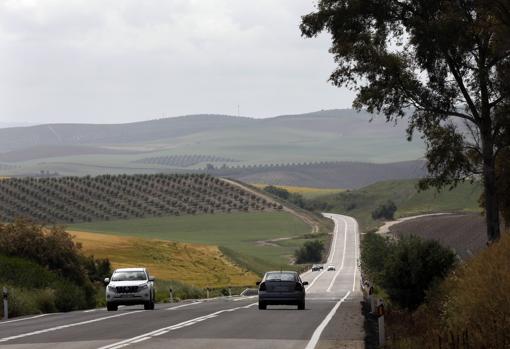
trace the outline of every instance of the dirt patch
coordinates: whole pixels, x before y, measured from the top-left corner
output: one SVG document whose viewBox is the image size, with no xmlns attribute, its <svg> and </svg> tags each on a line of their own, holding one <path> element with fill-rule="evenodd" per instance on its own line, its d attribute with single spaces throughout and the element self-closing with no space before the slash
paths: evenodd
<svg viewBox="0 0 510 349">
<path fill-rule="evenodd" d="M 399 236 L 403 236 L 413 234 L 428 239 L 433 239 L 438 241 L 443 245 L 452 248 L 462 259 L 466 259 L 480 252 L 486 245 L 487 240 L 485 222 L 484 217 L 479 214 L 448 214 L 444 215 L 426 216 L 402 222 L 389 227 L 390 232 Z"/>
</svg>

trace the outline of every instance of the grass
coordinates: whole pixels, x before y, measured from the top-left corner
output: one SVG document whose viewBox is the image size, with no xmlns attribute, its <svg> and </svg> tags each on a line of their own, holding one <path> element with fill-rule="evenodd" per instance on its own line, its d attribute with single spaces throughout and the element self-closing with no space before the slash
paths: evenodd
<svg viewBox="0 0 510 349">
<path fill-rule="evenodd" d="M 336 188 L 319 188 L 309 187 L 295 186 L 277 185 L 277 187 L 282 188 L 286 190 L 291 193 L 295 193 L 300 194 L 307 199 L 313 199 L 321 196 L 335 194 L 345 191 L 344 189 Z M 260 189 L 264 189 L 269 184 L 263 184 L 257 183 L 252 185 Z"/>
<path fill-rule="evenodd" d="M 356 217 L 364 231 L 376 228 L 381 222 L 372 219 L 371 212 L 382 203 L 388 200 L 394 201 L 398 209 L 394 217 L 398 218 L 428 213 L 447 212 L 480 212 L 478 200 L 482 191 L 481 183 L 462 183 L 451 191 L 446 189 L 439 193 L 434 189 L 418 193 L 417 186 L 417 180 L 395 180 L 381 182 L 359 189 L 316 198 L 315 202 L 325 205 L 334 212 L 347 214 Z"/>
<path fill-rule="evenodd" d="M 288 269 L 295 247 L 281 242 L 264 243 L 264 241 L 281 238 L 296 237 L 309 233 L 311 228 L 300 219 L 286 212 L 253 212 L 251 213 L 233 213 L 227 214 L 174 216 L 88 223 L 70 225 L 69 230 L 74 231 L 91 232 L 121 236 L 129 236 L 190 243 L 206 244 L 220 246 L 222 251 L 237 262 L 243 261 L 240 265 L 261 274 L 265 270 L 284 267 Z"/>
<path fill-rule="evenodd" d="M 223 256 L 217 246 L 174 242 L 170 241 L 120 236 L 84 232 L 72 231 L 76 242 L 80 243 L 85 254 L 93 255 L 97 258 L 109 258 L 113 268 L 132 267 L 141 265 L 147 267 L 152 275 L 163 280 L 173 280 L 201 287 L 217 287 L 252 285 L 258 277 L 254 274 L 233 264 Z"/>
</svg>

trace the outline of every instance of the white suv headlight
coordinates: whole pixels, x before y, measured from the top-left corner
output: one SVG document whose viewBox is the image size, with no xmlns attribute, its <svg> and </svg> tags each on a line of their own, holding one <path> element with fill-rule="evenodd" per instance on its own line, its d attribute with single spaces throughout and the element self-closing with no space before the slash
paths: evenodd
<svg viewBox="0 0 510 349">
<path fill-rule="evenodd" d="M 112 286 L 107 286 L 108 291 L 115 293 L 116 291 L 116 287 Z"/>
<path fill-rule="evenodd" d="M 148 288 L 148 284 L 142 284 L 144 285 L 140 285 L 139 288 L 140 291 L 144 290 Z"/>
</svg>

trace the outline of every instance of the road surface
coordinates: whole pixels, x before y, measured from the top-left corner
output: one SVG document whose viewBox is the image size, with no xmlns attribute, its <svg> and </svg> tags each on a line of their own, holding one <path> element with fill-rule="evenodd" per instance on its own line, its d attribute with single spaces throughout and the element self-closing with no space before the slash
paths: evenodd
<svg viewBox="0 0 510 349">
<path fill-rule="evenodd" d="M 106 349 L 129 348 L 205 348 L 209 349 L 238 348 L 306 348 L 363 348 L 363 318 L 361 314 L 358 264 L 359 248 L 358 226 L 355 220 L 349 217 L 333 214 L 325 214 L 335 220 L 335 230 L 327 265 L 335 265 L 336 271 L 305 272 L 302 279 L 308 281 L 306 311 L 297 311 L 296 307 L 280 306 L 269 306 L 267 310 L 258 310 L 256 297 L 236 297 L 171 304 L 158 304 L 155 311 L 145 311 L 139 306 L 121 307 L 118 312 L 108 312 L 103 309 L 31 316 L 0 322 L 0 348 L 46 348 L 50 349 L 71 348 L 95 348 Z"/>
</svg>

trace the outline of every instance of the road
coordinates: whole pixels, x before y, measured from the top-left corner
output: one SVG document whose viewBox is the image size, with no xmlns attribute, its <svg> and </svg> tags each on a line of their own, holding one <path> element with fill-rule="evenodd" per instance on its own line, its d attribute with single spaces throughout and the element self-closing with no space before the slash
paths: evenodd
<svg viewBox="0 0 510 349">
<path fill-rule="evenodd" d="M 351 217 L 333 214 L 325 214 L 335 221 L 335 230 L 327 264 L 335 265 L 336 271 L 305 272 L 301 279 L 308 281 L 306 311 L 297 311 L 296 307 L 276 306 L 263 310 L 257 309 L 257 297 L 237 297 L 195 301 L 172 304 L 158 304 L 155 311 L 144 311 L 142 306 L 121 307 L 118 312 L 108 312 L 103 309 L 31 316 L 0 322 L 0 347 L 12 349 L 25 348 L 95 348 L 106 349 L 129 348 L 205 348 L 209 349 L 238 348 L 320 348 L 363 348 L 363 319 L 361 315 L 358 263 L 359 249 L 358 225 Z"/>
</svg>

